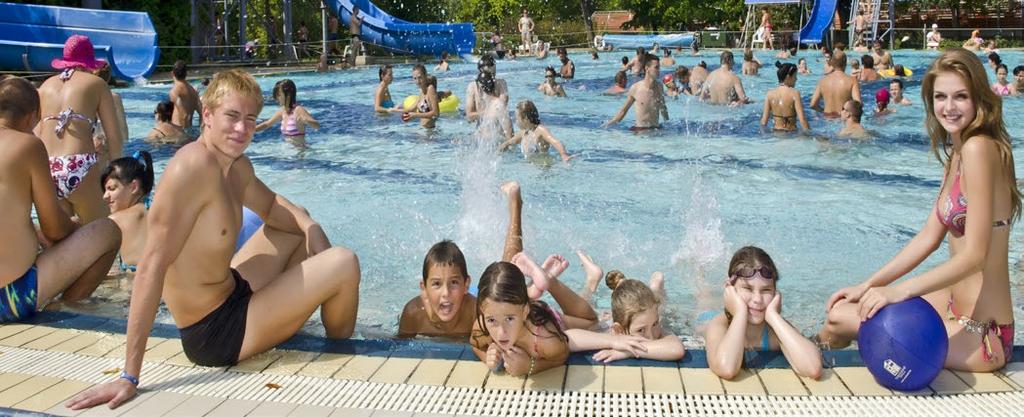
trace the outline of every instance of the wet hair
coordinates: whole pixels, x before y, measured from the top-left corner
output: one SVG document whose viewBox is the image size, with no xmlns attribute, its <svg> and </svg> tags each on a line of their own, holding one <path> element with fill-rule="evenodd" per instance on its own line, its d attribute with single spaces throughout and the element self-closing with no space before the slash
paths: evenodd
<svg viewBox="0 0 1024 417">
<path fill-rule="evenodd" d="M 1024 72 L 1024 65 L 1017 65 L 1013 70 L 1013 75 L 1016 76 L 1023 72 Z"/>
<path fill-rule="evenodd" d="M 478 73 L 475 81 L 478 86 L 480 90 L 490 95 L 494 95 L 496 88 L 496 82 L 492 73 L 486 71 L 482 71 Z"/>
<path fill-rule="evenodd" d="M 893 68 L 894 74 L 895 76 L 900 77 L 906 76 L 908 75 L 905 68 L 902 64 L 895 64 Z"/>
<path fill-rule="evenodd" d="M 777 75 L 779 83 L 783 82 L 791 75 L 795 76 L 797 74 L 798 70 L 796 65 L 791 63 L 784 63 L 776 61 L 775 65 L 778 69 L 777 70 Z"/>
<path fill-rule="evenodd" d="M 618 71 L 615 76 L 615 83 L 618 85 L 625 87 L 628 81 L 628 77 L 625 71 Z"/>
<path fill-rule="evenodd" d="M 690 69 L 685 66 L 681 65 L 676 68 L 675 73 L 676 78 L 680 80 L 687 78 L 690 74 Z"/>
<path fill-rule="evenodd" d="M 187 64 L 182 60 L 177 60 L 173 65 L 172 70 L 172 74 L 175 79 L 180 80 L 185 80 L 187 76 Z"/>
<path fill-rule="evenodd" d="M 998 76 L 998 71 L 1001 69 L 1005 70 L 1008 74 L 1009 72 L 1008 66 L 1002 63 L 1001 63 L 997 65 L 995 69 L 995 74 L 996 72 Z"/>
<path fill-rule="evenodd" d="M 807 62 L 805 58 L 802 57 L 798 59 L 798 64 L 802 62 L 803 63 L 806 65 Z"/>
<path fill-rule="evenodd" d="M 743 57 L 744 61 L 748 62 L 752 62 L 754 59 L 754 54 L 751 48 L 747 47 L 749 48 L 745 48 Z"/>
<path fill-rule="evenodd" d="M 296 93 L 297 95 L 296 87 L 293 81 L 289 79 L 285 79 L 277 82 L 274 87 L 273 91 L 273 95 L 286 110 L 290 114 L 296 103 Z"/>
<path fill-rule="evenodd" d="M 873 69 L 874 67 L 874 59 L 872 56 L 868 55 L 863 55 L 861 59 L 861 62 L 864 69 Z"/>
<path fill-rule="evenodd" d="M 540 125 L 541 123 L 538 110 L 533 102 L 529 100 L 525 100 L 518 103 L 516 107 L 517 111 L 528 121 L 532 124 L 536 125 Z"/>
<path fill-rule="evenodd" d="M 203 87 L 208 87 L 211 81 L 211 79 L 207 77 L 208 78 L 203 78 L 202 82 L 201 80 L 201 85 L 205 86 Z"/>
<path fill-rule="evenodd" d="M 625 65 L 629 63 L 629 58 L 627 56 L 623 56 L 621 60 L 622 64 Z"/>
<path fill-rule="evenodd" d="M 967 87 L 975 108 L 976 114 L 974 119 L 961 133 L 962 138 L 981 136 L 996 143 L 1011 202 L 1011 220 L 1017 220 L 1021 215 L 1021 193 L 1017 187 L 1011 141 L 1004 121 L 1003 100 L 992 91 L 983 65 L 978 57 L 972 52 L 962 48 L 953 48 L 945 51 L 933 62 L 923 78 L 921 92 L 926 111 L 926 128 L 931 140 L 931 148 L 935 156 L 947 169 L 953 145 L 949 134 L 942 126 L 934 114 L 934 99 L 935 81 L 940 74 L 953 73 L 959 76 Z M 941 146 L 943 153 L 938 152 Z"/>
<path fill-rule="evenodd" d="M 634 317 L 638 314 L 658 306 L 661 301 L 646 283 L 633 279 L 629 279 L 621 272 L 617 270 L 612 270 L 605 275 L 605 283 L 612 291 L 611 297 L 612 303 L 612 320 L 623 327 L 627 333 Z"/>
<path fill-rule="evenodd" d="M 845 53 L 841 51 L 837 51 L 837 52 L 833 54 L 831 59 L 829 61 L 830 65 L 835 69 L 841 71 L 845 71 L 847 64 L 847 57 Z"/>
<path fill-rule="evenodd" d="M 427 75 L 427 83 L 428 87 L 434 87 L 436 91 L 437 87 L 437 80 L 436 76 L 431 75 Z"/>
<path fill-rule="evenodd" d="M 894 78 L 890 80 L 890 84 L 897 84 L 900 88 L 901 92 L 904 88 L 904 83 L 902 79 L 896 78 Z"/>
<path fill-rule="evenodd" d="M 139 151 L 133 156 L 119 158 L 111 161 L 101 174 L 101 180 L 100 184 L 101 190 L 105 189 L 105 185 L 108 179 L 114 179 L 128 186 L 131 182 L 138 180 L 139 184 L 140 195 L 138 201 L 141 201 L 151 193 L 154 183 L 154 173 L 152 157 L 148 151 Z"/>
<path fill-rule="evenodd" d="M 16 77 L 11 77 L 0 82 L 0 119 L 4 119 L 10 122 L 20 123 L 28 116 L 34 112 L 40 113 L 40 100 L 39 95 L 35 87 L 28 81 L 22 78 Z"/>
<path fill-rule="evenodd" d="M 706 69 L 707 67 L 707 66 L 706 62 L 702 60 L 702 61 L 699 62 L 698 66 Z"/>
<path fill-rule="evenodd" d="M 545 68 L 545 77 L 546 79 L 549 75 L 553 77 L 558 75 L 558 73 L 553 67 L 549 66 Z"/>
<path fill-rule="evenodd" d="M 169 122 L 171 121 L 174 109 L 174 104 L 169 100 L 165 100 L 158 103 L 154 112 L 157 116 L 157 119 L 161 122 Z"/>
<path fill-rule="evenodd" d="M 236 93 L 250 99 L 256 100 L 257 104 L 257 114 L 261 111 L 264 103 L 261 88 L 252 75 L 240 69 L 231 69 L 218 72 L 214 76 L 209 86 L 203 95 L 202 100 L 204 107 L 212 111 L 217 109 L 220 105 L 221 100 L 230 93 Z"/>
<path fill-rule="evenodd" d="M 556 50 L 556 55 L 567 55 L 567 51 L 565 47 L 557 47 Z"/>
<path fill-rule="evenodd" d="M 563 64 L 565 64 L 569 62 L 569 57 L 568 59 L 567 55 L 562 55 L 560 58 L 560 62 Z"/>
<path fill-rule="evenodd" d="M 393 71 L 393 66 L 389 64 L 385 65 L 380 66 L 378 71 L 379 79 L 381 82 L 388 71 Z"/>
<path fill-rule="evenodd" d="M 646 69 L 647 64 L 648 66 L 652 61 L 656 61 L 660 62 L 660 61 L 659 57 L 653 54 L 647 53 L 645 53 L 644 56 L 643 64 Z"/>
<path fill-rule="evenodd" d="M 512 263 L 502 261 L 490 264 L 481 275 L 478 285 L 478 300 L 476 308 L 476 313 L 479 330 L 473 332 L 473 339 L 489 335 L 485 325 L 482 307 L 485 301 L 491 302 L 506 303 L 523 306 L 528 305 L 529 309 L 527 320 L 535 326 L 544 327 L 554 334 L 561 340 L 567 342 L 568 337 L 558 324 L 557 318 L 544 301 L 530 301 L 524 275 L 520 269 Z"/>
<path fill-rule="evenodd" d="M 466 261 L 464 255 L 458 246 L 450 240 L 444 240 L 433 245 L 428 251 L 423 261 L 422 274 L 422 280 L 424 283 L 427 281 L 430 268 L 437 266 L 454 266 L 458 268 L 459 272 L 464 279 L 469 277 Z"/>
<path fill-rule="evenodd" d="M 988 60 L 998 65 L 1002 63 L 1002 61 L 1001 57 L 998 53 L 994 52 L 992 52 L 987 55 Z"/>
<path fill-rule="evenodd" d="M 859 101 L 853 100 L 849 100 L 849 104 L 850 102 L 852 107 L 850 112 L 851 116 L 856 123 L 860 123 L 862 119 L 863 113 L 863 104 Z"/>
<path fill-rule="evenodd" d="M 727 65 L 730 67 L 734 66 L 735 61 L 734 60 L 734 56 L 732 52 L 728 50 L 726 50 L 721 53 L 720 58 L 720 62 L 723 66 Z"/>
<path fill-rule="evenodd" d="M 494 57 L 490 55 L 482 55 L 478 61 L 477 65 L 479 70 L 486 66 L 496 66 L 496 63 Z"/>
<path fill-rule="evenodd" d="M 774 277 L 773 281 L 777 282 L 781 278 L 779 272 L 770 256 L 762 249 L 754 246 L 753 246 L 746 246 L 736 251 L 730 261 L 727 273 L 727 280 L 736 275 L 737 271 L 744 266 L 757 269 L 763 266 L 768 268 Z"/>
</svg>

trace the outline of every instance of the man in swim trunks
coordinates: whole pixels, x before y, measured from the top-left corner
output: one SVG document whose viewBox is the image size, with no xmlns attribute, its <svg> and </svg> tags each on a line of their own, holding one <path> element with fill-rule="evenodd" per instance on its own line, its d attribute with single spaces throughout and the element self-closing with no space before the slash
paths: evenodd
<svg viewBox="0 0 1024 417">
<path fill-rule="evenodd" d="M 349 64 L 354 66 L 356 64 L 355 60 L 357 56 L 361 54 L 362 47 L 360 38 L 363 19 L 359 14 L 360 11 L 357 5 L 353 5 L 351 16 L 349 22 L 349 28 L 351 43 L 350 53 L 348 57 Z"/>
<path fill-rule="evenodd" d="M 890 52 L 884 50 L 882 42 L 877 40 L 873 42 L 872 56 L 876 70 L 881 71 L 892 68 L 893 64 L 892 60 L 892 56 Z"/>
<path fill-rule="evenodd" d="M 709 74 L 707 80 L 703 83 L 700 97 L 711 104 L 735 106 L 734 105 L 750 104 L 751 100 L 746 96 L 742 85 L 742 81 L 735 74 L 732 69 L 734 65 L 734 56 L 731 51 L 726 50 L 722 52 L 720 58 L 721 66 Z"/>
<path fill-rule="evenodd" d="M 169 99 L 174 105 L 174 109 L 171 122 L 186 131 L 193 137 L 198 136 L 198 131 L 193 130 L 193 114 L 201 111 L 202 106 L 197 91 L 187 81 L 187 65 L 183 60 L 177 60 L 172 69 L 173 85 L 169 93 Z M 200 114 L 200 126 L 202 123 L 202 117 Z"/>
<path fill-rule="evenodd" d="M 198 140 L 181 148 L 167 164 L 148 215 L 148 239 L 134 279 L 127 326 L 126 361 L 120 378 L 84 391 L 65 404 L 77 410 L 103 403 L 115 407 L 136 394 L 148 337 L 162 297 L 178 328 L 186 357 L 202 366 L 229 366 L 272 348 L 295 334 L 318 308 L 328 338 L 350 338 L 355 326 L 360 270 L 355 253 L 343 247 L 332 247 L 323 230 L 305 210 L 270 190 L 254 173 L 253 164 L 243 153 L 252 141 L 263 95 L 255 79 L 243 71 L 235 69 L 217 73 L 203 97 L 204 132 Z M 242 218 L 243 205 L 259 215 L 265 224 L 233 255 Z"/>
<path fill-rule="evenodd" d="M 106 218 L 98 219 L 78 229 L 59 205 L 48 167 L 47 152 L 42 142 L 31 131 L 39 120 L 39 95 L 30 82 L 20 78 L 11 78 L 0 82 L 0 202 L 0 238 L 5 244 L 0 253 L 0 323 L 27 319 L 60 294 L 63 300 L 78 300 L 89 296 L 107 274 L 120 244 L 121 234 L 115 223 Z M 38 217 L 40 233 L 50 244 L 42 251 L 32 219 L 33 206 Z"/>
<path fill-rule="evenodd" d="M 533 51 L 530 45 L 532 45 L 532 33 L 534 29 L 534 23 L 528 14 L 527 10 L 523 9 L 521 17 L 518 22 L 518 28 L 521 34 L 521 43 L 526 47 L 528 52 L 532 53 Z"/>
<path fill-rule="evenodd" d="M 664 97 L 664 88 L 660 80 L 660 62 L 657 56 L 650 54 L 644 54 L 644 65 L 645 77 L 631 86 L 627 94 L 627 98 L 623 106 L 614 118 L 606 123 L 605 127 L 618 123 L 623 119 L 631 106 L 636 105 L 634 127 L 630 130 L 640 130 L 660 128 L 659 112 L 665 120 L 669 119 Z"/>
<path fill-rule="evenodd" d="M 823 111 L 824 116 L 830 118 L 839 118 L 844 104 L 850 100 L 861 101 L 859 83 L 852 77 L 845 73 L 847 62 L 846 54 L 839 51 L 832 55 L 828 67 L 832 68 L 819 80 L 810 102 L 810 107 L 819 111 Z M 819 106 L 824 99 L 824 108 Z"/>
</svg>

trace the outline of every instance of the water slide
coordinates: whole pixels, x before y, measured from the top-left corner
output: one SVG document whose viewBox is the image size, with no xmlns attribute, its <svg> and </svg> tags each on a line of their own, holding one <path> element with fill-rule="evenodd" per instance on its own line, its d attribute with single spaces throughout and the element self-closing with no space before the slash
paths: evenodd
<svg viewBox="0 0 1024 417">
<path fill-rule="evenodd" d="M 0 3 L 0 68 L 23 71 L 54 71 L 50 64 L 53 59 L 62 57 L 64 41 L 73 34 L 87 35 L 94 45 L 97 57 L 110 63 L 113 76 L 128 81 L 149 76 L 155 68 L 159 57 L 156 32 L 148 13 L 102 10 L 6 3 Z"/>
<path fill-rule="evenodd" d="M 825 32 L 832 25 L 837 6 L 837 0 L 815 0 L 811 15 L 805 26 L 800 30 L 800 42 L 803 44 L 821 44 Z"/>
<path fill-rule="evenodd" d="M 444 23 L 413 23 L 396 18 L 379 8 L 368 0 L 326 0 L 326 4 L 333 10 L 341 23 L 339 31 L 346 31 L 352 13 L 353 5 L 358 6 L 363 22 L 360 38 L 363 42 L 377 45 L 391 52 L 398 54 L 439 56 L 443 51 L 455 55 L 471 55 L 475 42 L 474 28 L 471 23 L 448 24 Z"/>
</svg>

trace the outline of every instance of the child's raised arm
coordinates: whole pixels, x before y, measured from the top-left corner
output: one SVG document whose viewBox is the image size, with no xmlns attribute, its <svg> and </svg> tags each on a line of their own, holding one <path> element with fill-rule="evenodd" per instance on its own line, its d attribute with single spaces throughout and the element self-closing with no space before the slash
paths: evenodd
<svg viewBox="0 0 1024 417">
<path fill-rule="evenodd" d="M 781 315 L 781 293 L 777 292 L 769 305 L 766 314 L 766 322 L 774 331 L 779 340 L 783 352 L 796 374 L 817 380 L 821 378 L 822 370 L 821 350 L 810 340 L 805 337 L 787 321 Z"/>
<path fill-rule="evenodd" d="M 269 119 L 265 121 L 258 124 L 255 129 L 256 132 L 260 132 L 268 128 L 281 121 L 282 117 L 282 113 L 283 109 L 279 109 L 279 110 L 275 112 L 273 116 Z"/>
</svg>

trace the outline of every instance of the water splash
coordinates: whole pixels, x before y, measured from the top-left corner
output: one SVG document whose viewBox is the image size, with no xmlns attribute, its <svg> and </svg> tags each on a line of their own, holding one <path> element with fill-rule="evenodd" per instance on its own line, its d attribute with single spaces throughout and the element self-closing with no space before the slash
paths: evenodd
<svg viewBox="0 0 1024 417">
<path fill-rule="evenodd" d="M 464 142 L 459 148 L 456 156 L 457 172 L 460 178 L 461 192 L 459 199 L 459 212 L 456 222 L 456 235 L 460 246 L 469 264 L 483 266 L 500 259 L 507 225 L 507 215 L 504 209 L 504 198 L 499 189 L 500 183 L 497 172 L 500 158 L 497 152 L 497 145 L 503 139 L 500 134 L 498 118 L 495 113 L 487 112 L 481 119 L 480 125 L 472 139 Z"/>
<path fill-rule="evenodd" d="M 712 191 L 704 188 L 701 176 L 698 172 L 694 180 L 690 198 L 690 205 L 683 216 L 684 232 L 680 247 L 672 259 L 674 265 L 682 265 L 690 268 L 698 313 L 706 311 L 719 304 L 712 296 L 712 289 L 717 286 L 709 284 L 705 278 L 706 271 L 713 265 L 721 261 L 726 253 L 726 243 L 721 228 L 721 219 L 719 215 L 717 199 Z"/>
<path fill-rule="evenodd" d="M 136 87 L 146 87 L 150 85 L 149 80 L 145 78 L 140 76 L 133 79 L 133 86 Z"/>
</svg>

